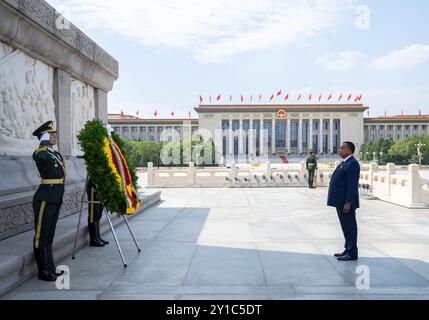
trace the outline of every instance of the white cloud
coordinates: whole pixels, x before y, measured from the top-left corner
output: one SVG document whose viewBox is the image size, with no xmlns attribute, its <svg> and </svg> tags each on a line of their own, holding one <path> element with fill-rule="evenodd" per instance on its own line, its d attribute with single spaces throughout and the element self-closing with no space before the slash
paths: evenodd
<svg viewBox="0 0 429 320">
<path fill-rule="evenodd" d="M 358 52 L 352 51 L 344 51 L 337 54 L 334 54 L 326 52 L 323 56 L 319 57 L 316 62 L 317 64 L 322 66 L 326 69 L 330 71 L 345 71 L 350 70 L 356 67 L 358 63 L 364 56 L 363 54 Z"/>
<path fill-rule="evenodd" d="M 101 29 L 121 35 L 149 46 L 161 46 L 190 52 L 197 61 L 204 63 L 223 62 L 239 54 L 264 49 L 273 49 L 287 45 L 297 40 L 304 40 L 333 29 L 353 13 L 353 0 L 215 0 L 208 1 L 189 0 L 47 0 L 72 21 L 88 29 Z"/>
<path fill-rule="evenodd" d="M 393 52 L 385 56 L 379 57 L 373 60 L 371 67 L 378 69 L 391 69 L 410 68 L 426 62 L 429 60 L 429 45 L 414 44 Z"/>
</svg>

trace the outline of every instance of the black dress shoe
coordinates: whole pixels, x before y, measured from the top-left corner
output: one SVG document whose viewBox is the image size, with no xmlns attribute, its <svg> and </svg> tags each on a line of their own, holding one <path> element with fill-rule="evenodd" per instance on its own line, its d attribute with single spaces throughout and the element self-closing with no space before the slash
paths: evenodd
<svg viewBox="0 0 429 320">
<path fill-rule="evenodd" d="M 341 253 L 335 253 L 334 256 L 338 258 L 338 257 L 342 257 L 346 255 L 346 251 L 345 251 Z"/>
<path fill-rule="evenodd" d="M 347 254 L 344 254 L 346 255 L 337 258 L 338 261 L 355 261 L 359 259 L 357 257 L 353 257 Z"/>
</svg>

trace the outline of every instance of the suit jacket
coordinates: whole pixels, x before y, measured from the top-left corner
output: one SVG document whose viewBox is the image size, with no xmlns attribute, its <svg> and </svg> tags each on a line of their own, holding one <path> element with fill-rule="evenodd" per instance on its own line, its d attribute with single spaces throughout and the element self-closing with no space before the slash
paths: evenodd
<svg viewBox="0 0 429 320">
<path fill-rule="evenodd" d="M 65 161 L 59 152 L 55 151 L 50 151 L 47 146 L 40 145 L 42 146 L 33 153 L 33 159 L 35 162 L 40 175 L 41 179 L 58 179 L 65 178 Z M 34 196 L 34 200 L 50 202 L 48 203 L 62 204 L 64 192 L 64 184 L 41 185 L 41 184 L 36 192 Z"/>
<path fill-rule="evenodd" d="M 342 208 L 346 202 L 350 202 L 352 204 L 352 208 L 356 209 L 360 207 L 359 200 L 359 193 L 358 188 L 360 173 L 360 166 L 357 160 L 353 157 L 351 157 L 342 165 L 338 166 L 332 175 L 330 182 L 328 194 L 328 198 L 327 205 L 338 208 Z"/>
</svg>

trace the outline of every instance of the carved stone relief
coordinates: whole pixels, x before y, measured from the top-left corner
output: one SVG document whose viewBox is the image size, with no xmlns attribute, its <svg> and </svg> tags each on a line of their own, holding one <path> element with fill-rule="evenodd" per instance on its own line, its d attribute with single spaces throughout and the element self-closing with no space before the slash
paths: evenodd
<svg viewBox="0 0 429 320">
<path fill-rule="evenodd" d="M 77 136 L 79 132 L 84 126 L 87 121 L 95 118 L 95 105 L 94 88 L 76 79 L 72 79 L 71 84 L 71 116 L 72 138 L 72 155 L 78 155 L 82 153 L 79 146 Z"/>
<path fill-rule="evenodd" d="M 44 122 L 50 120 L 55 120 L 55 106 L 53 98 L 53 68 L 38 60 L 32 58 L 20 51 L 0 42 L 0 155 L 31 155 L 38 144 L 37 138 L 32 137 L 32 132 Z"/>
</svg>

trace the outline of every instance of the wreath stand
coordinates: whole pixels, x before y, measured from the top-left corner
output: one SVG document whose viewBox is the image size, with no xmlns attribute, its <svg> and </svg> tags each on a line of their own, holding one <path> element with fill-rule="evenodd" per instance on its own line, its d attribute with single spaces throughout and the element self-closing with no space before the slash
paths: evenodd
<svg viewBox="0 0 429 320">
<path fill-rule="evenodd" d="M 74 244 L 72 259 L 75 260 L 75 256 L 77 243 L 77 239 L 79 231 L 81 220 L 84 202 L 89 180 L 89 177 L 87 173 L 85 185 L 81 200 L 81 204 L 76 233 L 75 237 Z M 109 213 L 103 205 L 103 211 L 105 214 L 107 219 L 113 236 L 121 258 L 124 268 L 126 268 L 127 264 L 126 262 L 114 229 Z M 122 216 L 125 222 L 137 248 L 138 252 L 142 252 L 133 233 L 131 229 L 127 218 L 124 213 Z M 92 201 L 94 202 L 87 201 L 87 203 L 95 203 L 100 204 L 100 201 Z"/>
</svg>

